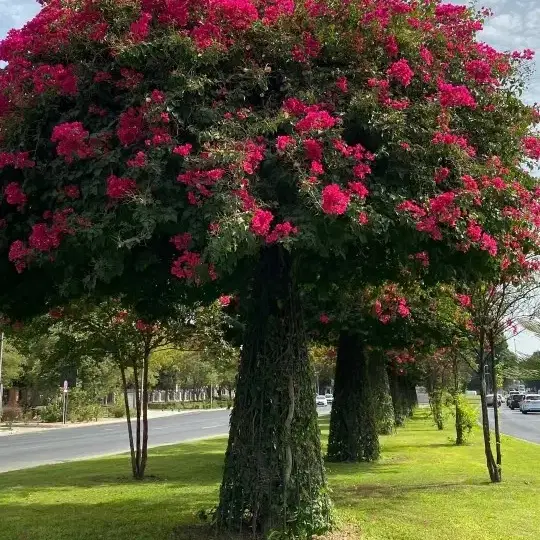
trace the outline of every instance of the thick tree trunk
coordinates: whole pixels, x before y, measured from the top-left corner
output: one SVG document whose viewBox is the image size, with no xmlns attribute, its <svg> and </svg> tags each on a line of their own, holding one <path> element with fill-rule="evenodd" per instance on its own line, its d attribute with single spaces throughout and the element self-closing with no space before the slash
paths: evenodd
<svg viewBox="0 0 540 540">
<path fill-rule="evenodd" d="M 418 405 L 418 401 L 416 391 L 416 387 L 414 382 L 409 376 L 404 376 L 398 380 L 403 386 L 404 390 L 403 392 L 405 397 L 406 405 L 406 412 L 407 416 L 412 418 L 415 410 Z"/>
<path fill-rule="evenodd" d="M 274 530 L 281 532 L 283 536 L 297 536 L 306 537 L 326 531 L 331 527 L 331 512 L 321 452 L 318 419 L 314 396 L 313 375 L 307 352 L 304 327 L 291 257 L 281 246 L 272 246 L 262 250 L 253 285 L 251 301 L 251 313 L 247 323 L 240 364 L 219 504 L 216 513 L 216 521 L 219 528 L 232 531 L 248 528 L 254 533 L 266 534 Z"/>
<path fill-rule="evenodd" d="M 401 377 L 395 373 L 395 372 L 389 365 L 388 370 L 388 374 L 390 386 L 390 390 L 394 412 L 394 422 L 396 427 L 402 427 L 407 416 L 405 400 L 403 393 L 402 386 L 399 380 Z"/>
<path fill-rule="evenodd" d="M 386 359 L 380 351 L 374 350 L 369 353 L 368 363 L 369 371 L 369 379 L 372 390 L 373 399 L 375 406 L 376 424 L 378 435 L 388 435 L 394 432 L 395 422 L 394 410 L 390 390 L 390 386 L 386 364 Z"/>
<path fill-rule="evenodd" d="M 372 394 L 369 379 L 368 362 L 361 336 L 343 330 L 340 334 L 337 355 L 334 392 L 334 399 L 331 412 L 327 456 L 327 460 L 333 462 L 348 462 L 371 461 L 378 459 L 380 451 L 377 430 L 374 398 Z"/>
<path fill-rule="evenodd" d="M 492 482 L 500 482 L 497 466 L 492 452 L 491 443 L 489 422 L 488 409 L 486 398 L 486 377 L 485 372 L 486 364 L 484 347 L 485 349 L 485 333 L 481 329 L 480 336 L 479 359 L 479 366 L 481 382 L 480 392 L 481 402 L 482 425 L 486 463 L 489 475 Z"/>
</svg>

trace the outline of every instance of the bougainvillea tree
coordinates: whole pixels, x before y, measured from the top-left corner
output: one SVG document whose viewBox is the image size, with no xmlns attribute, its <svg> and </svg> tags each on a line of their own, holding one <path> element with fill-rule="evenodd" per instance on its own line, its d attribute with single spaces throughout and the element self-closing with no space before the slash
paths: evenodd
<svg viewBox="0 0 540 540">
<path fill-rule="evenodd" d="M 8 63 L 0 74 L 0 180 L 3 192 L 1 241 L 4 309 L 13 311 L 23 297 L 46 303 L 51 290 L 70 296 L 107 281 L 115 290 L 135 291 L 140 284 L 157 291 L 173 278 L 198 288 L 208 281 L 219 280 L 226 294 L 232 274 L 248 268 L 253 278 L 250 296 L 253 305 L 247 326 L 217 519 L 218 525 L 232 529 L 248 525 L 255 531 L 285 530 L 292 534 L 309 535 L 330 526 L 329 505 L 321 458 L 312 383 L 297 287 L 305 269 L 339 257 L 352 274 L 370 267 L 371 261 L 361 256 L 365 247 L 376 243 L 382 256 L 406 264 L 422 261 L 437 269 L 488 274 L 504 266 L 518 265 L 535 240 L 531 232 L 538 214 L 533 181 L 518 168 L 524 157 L 540 158 L 540 140 L 529 131 L 536 112 L 519 101 L 521 63 L 531 52 L 502 54 L 476 40 L 482 17 L 465 7 L 429 0 L 281 0 L 50 0 L 24 29 L 11 32 L 0 46 L 0 58 Z"/>
</svg>

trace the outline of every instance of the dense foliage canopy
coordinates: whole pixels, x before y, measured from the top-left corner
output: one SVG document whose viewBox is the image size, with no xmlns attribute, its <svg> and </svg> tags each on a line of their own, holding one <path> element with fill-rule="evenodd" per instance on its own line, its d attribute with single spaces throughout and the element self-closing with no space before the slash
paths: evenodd
<svg viewBox="0 0 540 540">
<path fill-rule="evenodd" d="M 24 29 L 12 31 L 0 45 L 0 58 L 8 63 L 0 72 L 0 180 L 2 187 L 0 243 L 1 272 L 6 284 L 1 304 L 7 313 L 28 304 L 58 302 L 52 292 L 77 296 L 86 288 L 105 283 L 126 291 L 170 286 L 171 276 L 197 284 L 225 277 L 264 245 L 282 243 L 309 264 L 313 257 L 347 257 L 349 273 L 366 276 L 385 267 L 443 271 L 481 271 L 483 275 L 522 268 L 535 242 L 539 208 L 534 180 L 521 168 L 526 160 L 540 158 L 540 141 L 531 130 L 539 115 L 519 100 L 523 69 L 532 52 L 500 53 L 475 38 L 484 17 L 465 7 L 428 0 L 279 1 L 267 0 L 50 0 Z"/>
</svg>

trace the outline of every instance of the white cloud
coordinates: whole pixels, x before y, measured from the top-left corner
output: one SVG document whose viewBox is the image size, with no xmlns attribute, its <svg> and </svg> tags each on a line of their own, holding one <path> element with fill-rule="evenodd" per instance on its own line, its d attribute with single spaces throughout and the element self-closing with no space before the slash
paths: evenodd
<svg viewBox="0 0 540 540">
<path fill-rule="evenodd" d="M 39 11 L 40 5 L 34 0 L 0 0 L 0 38 L 3 38 L 11 28 L 20 28 Z"/>
</svg>

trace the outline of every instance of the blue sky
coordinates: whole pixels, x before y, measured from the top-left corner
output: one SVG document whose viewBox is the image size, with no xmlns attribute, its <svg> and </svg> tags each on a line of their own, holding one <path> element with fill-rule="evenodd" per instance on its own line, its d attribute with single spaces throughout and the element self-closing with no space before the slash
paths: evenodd
<svg viewBox="0 0 540 540">
<path fill-rule="evenodd" d="M 529 48 L 538 51 L 538 57 L 535 62 L 536 71 L 531 78 L 528 90 L 524 98 L 529 103 L 540 102 L 540 0 L 484 0 L 477 5 L 491 8 L 494 12 L 494 16 L 488 23 L 483 32 L 483 39 L 496 48 L 502 50 L 512 50 Z M 40 6 L 33 0 L 0 0 L 0 38 L 4 37 L 10 28 L 20 27 L 38 12 Z M 519 353 L 528 354 L 540 349 L 540 341 L 523 331 L 515 338 L 510 339 L 509 347 Z M 454 1 L 453 3 L 460 4 L 466 2 Z"/>
</svg>

